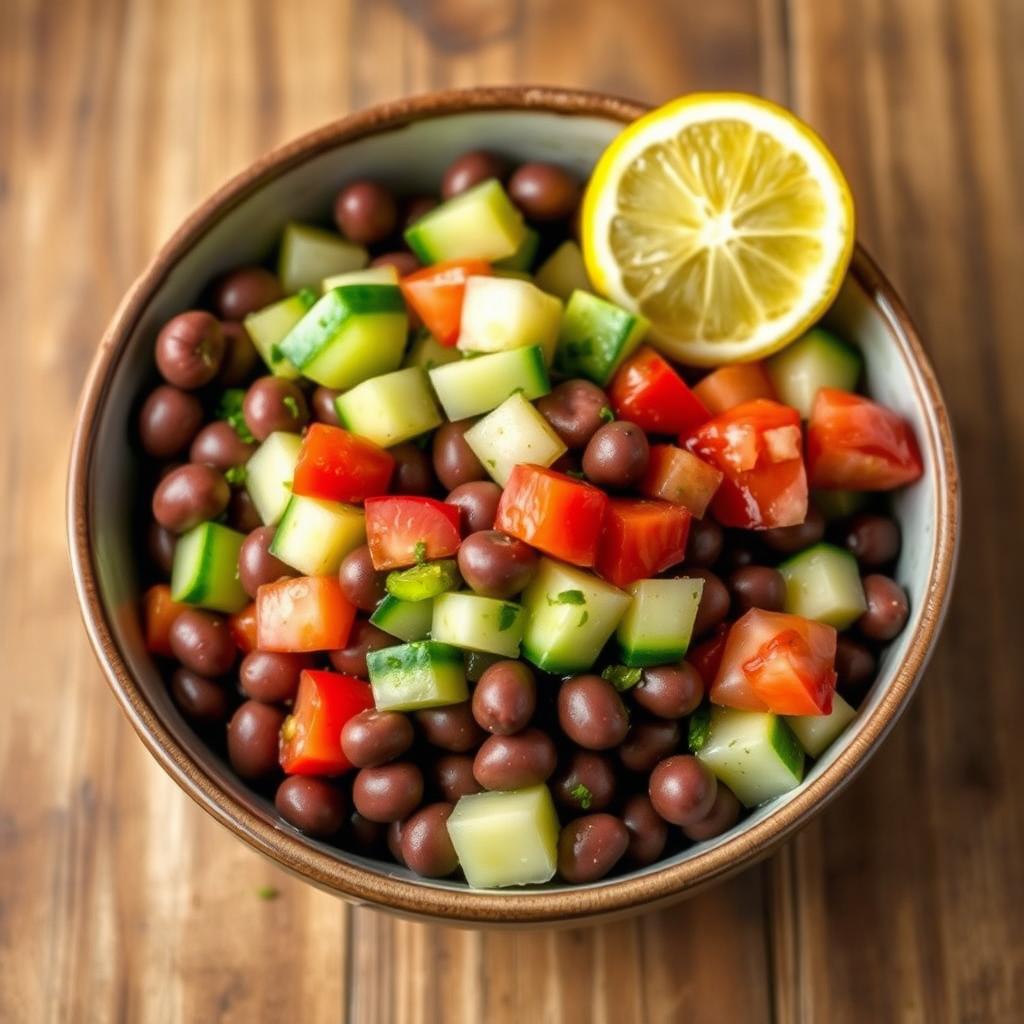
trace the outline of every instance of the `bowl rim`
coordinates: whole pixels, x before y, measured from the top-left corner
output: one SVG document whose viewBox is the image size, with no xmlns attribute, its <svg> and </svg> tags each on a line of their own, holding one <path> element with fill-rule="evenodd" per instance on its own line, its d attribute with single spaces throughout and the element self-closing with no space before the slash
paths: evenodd
<svg viewBox="0 0 1024 1024">
<path fill-rule="evenodd" d="M 920 623 L 884 695 L 845 750 L 815 780 L 775 812 L 737 836 L 681 862 L 650 869 L 643 874 L 561 891 L 454 890 L 373 871 L 344 861 L 293 832 L 269 825 L 226 789 L 179 745 L 131 675 L 101 601 L 90 539 L 91 484 L 97 422 L 116 368 L 140 317 L 180 257 L 220 219 L 264 185 L 304 161 L 340 145 L 432 117 L 484 111 L 523 111 L 629 122 L 649 110 L 646 104 L 596 92 L 544 86 L 500 86 L 439 91 L 380 104 L 318 127 L 260 157 L 203 201 L 165 242 L 127 292 L 102 337 L 82 390 L 71 447 L 67 493 L 68 543 L 79 604 L 92 647 L 119 704 L 147 748 L 173 780 L 207 812 L 266 857 L 321 888 L 400 914 L 455 924 L 486 925 L 568 922 L 595 916 L 617 914 L 681 898 L 746 867 L 810 819 L 851 780 L 904 709 L 926 665 L 945 614 L 957 555 L 960 495 L 952 428 L 936 376 L 904 305 L 873 259 L 857 243 L 849 272 L 891 326 L 931 428 L 921 443 L 929 446 L 936 470 L 933 506 L 938 514 Z"/>
</svg>

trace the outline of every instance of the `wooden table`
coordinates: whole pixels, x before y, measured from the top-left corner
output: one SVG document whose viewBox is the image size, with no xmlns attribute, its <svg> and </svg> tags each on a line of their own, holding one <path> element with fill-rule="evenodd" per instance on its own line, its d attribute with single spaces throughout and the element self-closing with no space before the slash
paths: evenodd
<svg viewBox="0 0 1024 1024">
<path fill-rule="evenodd" d="M 257 1021 L 348 1019 L 371 1023 L 447 1021 L 1007 1021 L 1024 1019 L 1024 710 L 1022 600 L 1024 484 L 1024 343 L 1019 332 L 1024 250 L 1024 5 L 1018 0 L 737 0 L 692 1 L 312 0 L 4 0 L 0 5 L 0 288 L 4 387 L 0 404 L 0 649 L 5 703 L 0 745 L 0 1020 Z M 65 457 L 77 394 L 101 329 L 131 279 L 183 215 L 211 189 L 271 145 L 351 109 L 411 92 L 501 80 L 590 86 L 657 102 L 692 89 L 753 89 L 791 105 L 822 132 L 851 176 L 863 237 L 903 292 L 929 344 L 959 429 L 967 528 L 956 598 L 945 634 L 914 706 L 858 781 L 774 861 L 677 908 L 604 928 L 556 933 L 485 934 L 400 923 L 318 893 L 266 864 L 191 804 L 146 754 L 110 698 L 80 627 L 62 538 Z"/>
</svg>

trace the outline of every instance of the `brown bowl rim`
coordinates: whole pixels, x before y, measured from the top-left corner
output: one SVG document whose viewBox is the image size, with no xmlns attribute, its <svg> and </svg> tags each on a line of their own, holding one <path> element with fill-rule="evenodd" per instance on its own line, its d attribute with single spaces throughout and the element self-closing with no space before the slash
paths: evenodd
<svg viewBox="0 0 1024 1024">
<path fill-rule="evenodd" d="M 649 109 L 645 104 L 595 92 L 542 86 L 501 86 L 437 92 L 380 104 L 315 129 L 261 157 L 205 200 L 164 244 L 126 294 L 102 338 L 83 389 L 71 449 L 67 497 L 68 539 L 77 592 L 88 635 L 108 682 L 134 729 L 163 768 L 201 807 L 262 854 L 321 888 L 401 914 L 463 924 L 518 924 L 571 921 L 593 916 L 616 914 L 683 897 L 752 863 L 809 819 L 853 777 L 905 707 L 925 665 L 942 622 L 956 560 L 959 514 L 959 486 L 952 430 L 944 399 L 915 327 L 890 282 L 858 243 L 849 272 L 895 327 L 902 359 L 917 373 L 918 398 L 932 414 L 939 443 L 930 429 L 926 438 L 936 467 L 934 504 L 938 511 L 927 595 L 918 630 L 894 673 L 889 690 L 836 761 L 792 800 L 746 832 L 692 858 L 635 876 L 564 891 L 455 891 L 380 873 L 346 862 L 310 844 L 298 834 L 273 827 L 225 789 L 179 745 L 157 715 L 129 671 L 100 600 L 90 542 L 90 485 L 97 417 L 138 318 L 181 255 L 218 220 L 265 183 L 303 161 L 340 144 L 426 118 L 475 111 L 520 110 L 631 121 Z"/>
</svg>

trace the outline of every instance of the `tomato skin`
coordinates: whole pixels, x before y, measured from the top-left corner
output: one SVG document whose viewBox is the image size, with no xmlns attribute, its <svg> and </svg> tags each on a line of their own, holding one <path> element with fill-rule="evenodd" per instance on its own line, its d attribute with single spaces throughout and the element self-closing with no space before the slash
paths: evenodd
<svg viewBox="0 0 1024 1024">
<path fill-rule="evenodd" d="M 838 634 L 834 627 L 793 615 L 752 609 L 735 622 L 730 629 L 710 694 L 713 703 L 747 710 L 768 711 L 783 715 L 817 715 L 830 713 L 836 680 L 834 664 Z"/>
<path fill-rule="evenodd" d="M 461 542 L 460 527 L 460 511 L 457 506 L 426 497 L 402 495 L 368 498 L 365 503 L 367 541 L 374 567 L 379 570 L 410 566 L 422 561 L 448 557 L 456 552 Z"/>
<path fill-rule="evenodd" d="M 337 577 L 292 577 L 258 587 L 256 602 L 257 645 L 260 650 L 289 653 L 300 653 L 340 649 L 346 645 L 356 613 L 355 606 L 344 596 Z"/>
<path fill-rule="evenodd" d="M 636 580 L 650 578 L 683 560 L 692 516 L 686 508 L 666 502 L 642 499 L 610 499 L 594 568 L 600 576 L 619 587 L 624 587 Z"/>
<path fill-rule="evenodd" d="M 711 414 L 682 378 L 660 354 L 648 346 L 642 346 L 617 371 L 609 387 L 609 397 L 617 417 L 635 423 L 648 433 L 676 435 L 680 433 L 688 433 L 711 418 Z"/>
<path fill-rule="evenodd" d="M 315 422 L 308 429 L 302 441 L 294 474 L 292 489 L 295 494 L 343 502 L 360 502 L 369 497 L 386 493 L 394 466 L 394 459 L 387 451 L 368 440 L 339 427 Z"/>
<path fill-rule="evenodd" d="M 776 400 L 776 392 L 761 362 L 750 362 L 721 367 L 706 376 L 693 388 L 693 392 L 707 408 L 711 416 L 716 416 L 737 406 L 756 399 Z"/>
<path fill-rule="evenodd" d="M 228 625 L 231 635 L 243 655 L 257 648 L 257 628 L 256 603 L 252 602 L 242 610 L 228 617 Z"/>
<path fill-rule="evenodd" d="M 807 443 L 807 465 L 812 487 L 827 489 L 874 491 L 894 489 L 917 480 L 924 471 L 920 451 L 912 426 L 895 412 L 864 397 L 836 389 L 820 389 L 816 396 L 808 424 Z"/>
<path fill-rule="evenodd" d="M 513 469 L 499 502 L 495 523 L 496 529 L 519 539 L 551 556 L 578 566 L 587 567 L 594 565 L 608 504 L 608 497 L 596 487 L 558 472 L 534 465 L 520 464 Z"/>
<path fill-rule="evenodd" d="M 773 401 L 758 399 L 738 406 L 714 418 L 681 441 L 687 449 L 721 471 L 724 478 L 711 503 L 711 510 L 717 520 L 725 526 L 758 530 L 801 524 L 807 517 L 808 485 L 801 449 L 800 418 L 796 410 Z"/>
<path fill-rule="evenodd" d="M 146 590 L 142 600 L 144 633 L 146 649 L 151 653 L 169 657 L 173 656 L 169 639 L 171 626 L 179 614 L 191 606 L 183 603 L 175 602 L 171 597 L 169 585 L 161 583 L 152 586 Z"/>
<path fill-rule="evenodd" d="M 279 756 L 281 767 L 288 774 L 333 776 L 349 771 L 353 766 L 343 753 L 340 740 L 342 727 L 357 714 L 374 706 L 371 686 L 363 680 L 329 671 L 304 670 L 301 675 L 293 710 L 282 728 Z"/>
<path fill-rule="evenodd" d="M 707 638 L 687 652 L 686 660 L 694 666 L 703 679 L 705 687 L 705 694 L 709 690 L 719 670 L 727 639 L 732 623 L 728 622 L 722 622 L 716 627 Z"/>
<path fill-rule="evenodd" d="M 723 473 L 686 450 L 672 445 L 653 445 L 650 449 L 648 471 L 639 489 L 645 496 L 667 501 L 684 506 L 695 518 L 702 518 L 709 504 L 722 482 Z"/>
<path fill-rule="evenodd" d="M 461 259 L 442 262 L 415 272 L 401 279 L 399 284 L 406 302 L 418 316 L 434 338 L 443 346 L 452 347 L 458 341 L 466 282 L 470 276 L 491 276 L 491 267 L 487 262 L 476 259 Z"/>
</svg>

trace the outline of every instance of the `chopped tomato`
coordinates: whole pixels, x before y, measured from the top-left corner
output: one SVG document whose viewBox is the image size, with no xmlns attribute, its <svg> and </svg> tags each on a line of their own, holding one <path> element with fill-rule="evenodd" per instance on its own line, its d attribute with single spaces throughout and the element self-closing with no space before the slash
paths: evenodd
<svg viewBox="0 0 1024 1024">
<path fill-rule="evenodd" d="M 295 494 L 343 502 L 359 502 L 368 497 L 386 494 L 394 465 L 394 459 L 387 451 L 368 440 L 339 427 L 315 422 L 309 428 L 301 444 L 291 489 Z"/>
<path fill-rule="evenodd" d="M 664 358 L 652 348 L 644 346 L 623 363 L 614 376 L 609 389 L 609 395 L 614 411 L 619 418 L 631 421 L 650 433 L 676 435 L 689 432 L 711 418 L 711 414 L 682 378 Z"/>
<path fill-rule="evenodd" d="M 289 578 L 258 587 L 256 603 L 257 635 L 259 650 L 297 653 L 340 649 L 346 645 L 355 615 L 356 608 L 344 595 L 336 576 Z"/>
<path fill-rule="evenodd" d="M 374 706 L 370 684 L 356 678 L 329 671 L 304 670 L 301 675 L 293 710 L 284 723 L 281 730 L 279 758 L 282 769 L 289 774 L 338 776 L 354 766 L 343 753 L 340 740 L 342 727 L 357 714 Z"/>
<path fill-rule="evenodd" d="M 806 519 L 808 500 L 807 481 L 801 449 L 800 419 L 796 410 L 772 401 L 759 399 L 738 406 L 714 418 L 685 439 L 685 447 L 722 472 L 724 478 L 711 503 L 711 509 L 716 519 L 725 526 L 752 529 L 766 529 L 800 524 Z"/>
<path fill-rule="evenodd" d="M 663 500 L 683 506 L 695 517 L 702 518 L 708 505 L 722 482 L 723 473 L 691 453 L 673 445 L 653 445 L 650 449 L 648 470 L 639 490 L 646 496 Z"/>
<path fill-rule="evenodd" d="M 760 398 L 775 400 L 776 394 L 767 373 L 760 362 L 752 362 L 721 367 L 706 376 L 694 387 L 693 392 L 704 404 L 712 415 L 718 415 L 741 404 Z"/>
<path fill-rule="evenodd" d="M 490 264 L 478 259 L 461 259 L 438 263 L 408 275 L 400 280 L 400 287 L 407 303 L 420 318 L 433 337 L 443 346 L 454 347 L 459 335 L 466 281 L 472 276 L 489 276 L 491 272 Z"/>
<path fill-rule="evenodd" d="M 143 608 L 144 630 L 146 648 L 149 652 L 170 657 L 172 653 L 169 638 L 171 626 L 178 615 L 190 606 L 173 601 L 170 595 L 170 587 L 166 584 L 157 584 L 148 588 L 143 597 Z"/>
<path fill-rule="evenodd" d="M 257 632 L 256 603 L 252 602 L 240 611 L 228 617 L 228 624 L 230 633 L 240 651 L 245 654 L 257 648 Z"/>
<path fill-rule="evenodd" d="M 513 469 L 499 502 L 495 523 L 496 529 L 519 539 L 554 557 L 586 568 L 594 564 L 608 502 L 607 496 L 598 488 L 558 472 L 534 465 L 520 464 Z"/>
<path fill-rule="evenodd" d="M 887 490 L 907 484 L 919 478 L 923 471 L 920 451 L 910 424 L 895 412 L 861 396 L 835 389 L 818 390 L 808 424 L 807 449 L 807 465 L 812 486 L 819 488 L 868 491 Z"/>
<path fill-rule="evenodd" d="M 453 555 L 460 545 L 460 511 L 457 506 L 426 497 L 416 496 L 372 497 L 365 502 L 367 540 L 373 565 L 378 570 L 398 568 Z"/>
<path fill-rule="evenodd" d="M 717 674 L 722 658 L 731 623 L 723 622 L 718 625 L 708 637 L 699 644 L 689 649 L 686 659 L 696 668 L 705 684 L 705 693 L 709 689 Z"/>
<path fill-rule="evenodd" d="M 617 586 L 623 587 L 637 580 L 650 578 L 683 560 L 692 516 L 686 508 L 666 502 L 640 499 L 610 499 L 595 565 L 597 573 Z"/>
<path fill-rule="evenodd" d="M 830 713 L 836 680 L 834 665 L 838 634 L 834 627 L 794 615 L 752 609 L 734 623 L 729 632 L 719 667 L 710 694 L 712 703 L 749 710 L 769 711 L 783 715 L 822 715 Z"/>
</svg>

